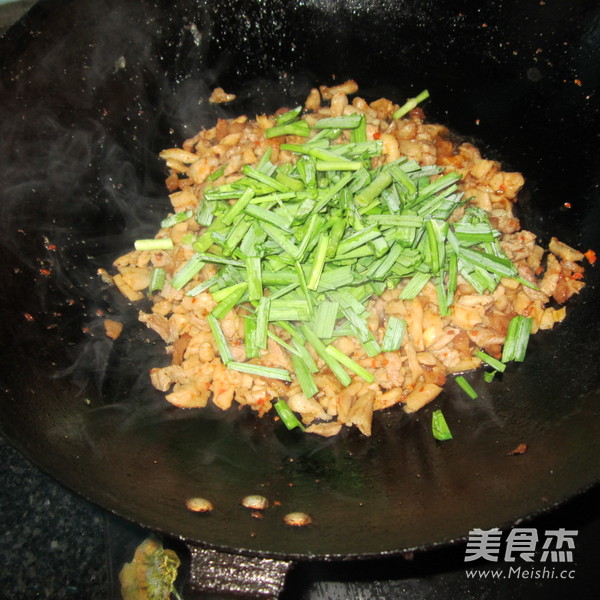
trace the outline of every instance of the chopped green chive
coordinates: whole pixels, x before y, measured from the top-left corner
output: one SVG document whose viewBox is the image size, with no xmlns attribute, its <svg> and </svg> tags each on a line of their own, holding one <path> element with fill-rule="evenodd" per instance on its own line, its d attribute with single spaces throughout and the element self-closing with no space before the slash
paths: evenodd
<svg viewBox="0 0 600 600">
<path fill-rule="evenodd" d="M 346 230 L 346 222 L 341 216 L 333 216 L 331 223 L 331 227 L 326 255 L 329 258 L 333 258 L 337 254 L 338 250 L 339 244 Z"/>
<path fill-rule="evenodd" d="M 201 255 L 200 254 L 196 254 L 186 262 L 173 277 L 170 282 L 171 285 L 174 289 L 179 290 L 192 280 L 195 276 L 203 267 L 205 263 Z"/>
<path fill-rule="evenodd" d="M 478 396 L 477 392 L 476 392 L 464 377 L 464 376 L 460 375 L 455 378 L 456 382 L 467 395 L 472 399 L 476 399 Z"/>
<path fill-rule="evenodd" d="M 291 122 L 297 119 L 301 115 L 302 111 L 302 106 L 297 106 L 297 107 L 277 116 L 276 119 L 276 125 L 283 125 Z"/>
<path fill-rule="evenodd" d="M 320 237 L 315 254 L 314 260 L 312 264 L 309 279 L 307 285 L 308 289 L 313 291 L 318 289 L 322 274 L 330 241 L 329 236 L 325 235 Z"/>
<path fill-rule="evenodd" d="M 207 181 L 214 181 L 223 175 L 225 171 L 227 165 L 223 165 L 218 169 L 216 170 L 207 177 Z"/>
<path fill-rule="evenodd" d="M 354 143 L 360 143 L 367 142 L 366 119 L 365 115 L 360 115 L 360 122 L 355 128 L 351 130 L 351 141 Z"/>
<path fill-rule="evenodd" d="M 294 290 L 300 286 L 299 282 L 295 282 L 288 285 L 279 289 L 271 288 L 271 294 L 269 297 L 272 301 L 276 299 L 281 298 L 287 296 Z"/>
<path fill-rule="evenodd" d="M 521 362 L 524 360 L 530 335 L 532 323 L 532 318 L 517 315 L 510 320 L 502 355 L 502 362 L 514 361 Z"/>
<path fill-rule="evenodd" d="M 192 281 L 207 262 L 215 266 L 216 274 L 186 292 L 191 297 L 209 290 L 217 304 L 207 318 L 222 359 L 231 369 L 289 381 L 295 376 L 306 398 L 319 393 L 313 374 L 318 370 L 311 353 L 313 349 L 345 387 L 353 381 L 347 369 L 371 383 L 375 376 L 329 342 L 341 335 L 355 337 L 368 357 L 401 349 L 407 328 L 406 321 L 390 315 L 380 345 L 368 326 L 367 304 L 370 298 L 400 285 L 400 300 L 414 299 L 430 281 L 435 285 L 440 315 L 450 315 L 460 275 L 479 293 L 493 292 L 502 277 L 512 277 L 524 285 L 535 286 L 523 280 L 499 243 L 500 233 L 493 229 L 486 212 L 469 205 L 460 217 L 450 219 L 455 209 L 465 204 L 457 185 L 460 175 L 437 166 L 423 166 L 406 157 L 372 169 L 371 158 L 382 155 L 382 140 L 368 141 L 365 115 L 355 114 L 321 119 L 312 128 L 302 117 L 301 105 L 276 117 L 276 125 L 264 133 L 266 138 L 291 134 L 307 138 L 303 144 L 280 144 L 280 149 L 295 153 L 295 160 L 278 166 L 271 162 L 271 146 L 254 166 L 243 166 L 243 178 L 205 190 L 192 224 L 203 229 L 184 232 L 195 253 L 173 276 L 169 283 L 178 291 Z M 237 307 L 243 307 L 245 360 L 259 359 L 270 338 L 290 356 L 294 372 L 234 360 L 219 321 Z M 517 316 L 509 326 L 501 362 L 480 350 L 475 355 L 495 370 L 484 377 L 503 371 L 507 360 L 523 360 L 532 320 Z M 171 238 L 135 240 L 135 250 L 168 250 L 174 248 Z M 168 216 L 160 225 L 167 229 L 194 217 L 191 209 Z M 393 113 L 398 120 L 430 95 L 426 90 Z M 160 290 L 165 282 L 165 270 L 156 268 L 151 273 L 149 293 Z M 207 177 L 211 183 L 225 174 L 224 165 Z M 455 380 L 470 394 L 475 393 L 462 376 Z M 291 335 L 291 342 L 276 335 L 276 326 Z M 350 143 L 341 141 L 343 130 L 349 132 Z"/>
<path fill-rule="evenodd" d="M 196 236 L 192 233 L 191 232 L 186 234 L 181 238 L 181 243 L 184 245 L 189 245 L 191 246 L 196 240 Z"/>
<path fill-rule="evenodd" d="M 412 278 L 402 291 L 399 297 L 406 300 L 415 298 L 421 291 L 427 283 L 431 277 L 430 273 L 424 272 L 417 272 Z"/>
<path fill-rule="evenodd" d="M 289 430 L 293 429 L 297 427 L 304 431 L 305 429 L 302 424 L 291 410 L 287 404 L 283 399 L 280 399 L 275 402 L 274 406 L 279 416 L 284 424 Z"/>
<path fill-rule="evenodd" d="M 169 250 L 174 247 L 172 238 L 160 238 L 156 239 L 152 239 L 141 239 L 135 240 L 134 245 L 135 250 L 141 251 L 164 250 Z"/>
<path fill-rule="evenodd" d="M 264 134 L 267 139 L 279 136 L 288 135 L 292 135 L 304 137 L 308 137 L 310 134 L 310 127 L 306 121 L 299 121 L 292 123 L 287 123 L 275 126 L 266 130 Z"/>
<path fill-rule="evenodd" d="M 223 301 L 231 295 L 236 295 L 240 288 L 243 292 L 246 289 L 248 284 L 245 282 L 238 282 L 221 288 L 212 292 L 213 299 L 218 303 Z"/>
<path fill-rule="evenodd" d="M 164 268 L 160 267 L 156 267 L 152 269 L 149 286 L 149 293 L 162 290 L 165 282 L 166 274 Z"/>
<path fill-rule="evenodd" d="M 321 119 L 315 123 L 314 128 L 317 129 L 335 128 L 342 129 L 355 129 L 362 123 L 362 115 L 356 114 L 352 115 L 348 115 L 337 117 L 330 117 Z"/>
<path fill-rule="evenodd" d="M 294 339 L 293 342 L 295 348 L 298 354 L 302 359 L 306 366 L 309 372 L 312 374 L 318 373 L 319 369 L 307 348 L 303 345 L 298 340 Z"/>
<path fill-rule="evenodd" d="M 268 236 L 270 238 L 287 254 L 294 259 L 299 256 L 299 248 L 294 243 L 289 240 L 289 234 L 287 234 L 279 228 L 269 223 L 265 222 L 263 224 L 263 229 Z"/>
<path fill-rule="evenodd" d="M 235 219 L 239 217 L 254 196 L 254 191 L 252 188 L 248 188 L 241 196 L 229 209 L 221 219 L 221 222 L 225 225 L 229 225 L 233 223 Z"/>
<path fill-rule="evenodd" d="M 250 229 L 252 224 L 249 220 L 243 219 L 239 219 L 237 223 L 234 224 L 226 238 L 222 239 L 218 239 L 215 234 L 215 242 L 222 245 L 222 252 L 224 256 L 228 257 L 232 256 L 240 245 Z"/>
<path fill-rule="evenodd" d="M 381 236 L 381 233 L 374 224 L 370 226 L 360 230 L 341 241 L 338 246 L 338 251 L 337 255 L 343 255 Z"/>
<path fill-rule="evenodd" d="M 245 213 L 259 220 L 259 221 L 269 223 L 289 234 L 291 233 L 290 227 L 290 220 L 273 211 L 263 207 L 251 204 L 249 204 L 245 209 Z"/>
<path fill-rule="evenodd" d="M 260 350 L 256 345 L 255 341 L 256 323 L 256 318 L 252 315 L 244 316 L 244 344 L 246 359 L 256 358 L 260 356 Z"/>
<path fill-rule="evenodd" d="M 506 367 L 504 363 L 496 359 L 483 351 L 480 350 L 475 353 L 475 356 L 479 357 L 482 361 L 486 363 L 494 369 L 499 372 L 504 372 Z"/>
<path fill-rule="evenodd" d="M 433 437 L 437 440 L 441 441 L 445 441 L 453 439 L 453 437 L 445 418 L 441 410 L 438 409 L 433 411 L 432 416 L 432 431 Z"/>
<path fill-rule="evenodd" d="M 293 190 L 297 192 L 304 190 L 305 186 L 304 182 L 300 178 L 291 176 L 286 173 L 281 169 L 276 176 L 276 180 L 289 189 Z"/>
<path fill-rule="evenodd" d="M 286 342 L 270 330 L 267 331 L 268 337 L 287 350 L 291 355 L 302 356 L 302 353 L 298 351 L 295 347 Z"/>
<path fill-rule="evenodd" d="M 295 373 L 304 395 L 309 398 L 317 394 L 319 390 L 312 376 L 308 365 L 302 358 L 295 354 L 290 354 Z"/>
<path fill-rule="evenodd" d="M 242 169 L 243 173 L 252 178 L 258 181 L 275 190 L 285 192 L 289 189 L 273 178 L 268 175 L 249 165 L 245 165 Z"/>
<path fill-rule="evenodd" d="M 482 251 L 473 250 L 469 248 L 462 247 L 459 252 L 459 257 L 463 260 L 471 264 L 482 268 L 491 273 L 496 274 L 502 277 L 512 277 L 517 275 L 517 270 L 515 265 L 508 258 L 498 257 Z"/>
<path fill-rule="evenodd" d="M 402 344 L 406 329 L 407 324 L 405 320 L 396 317 L 392 315 L 388 319 L 384 336 L 381 346 L 382 352 L 393 352 L 399 350 Z"/>
<path fill-rule="evenodd" d="M 354 360 L 330 344 L 331 345 L 326 346 L 326 352 L 330 354 L 334 358 L 353 372 L 358 375 L 368 383 L 372 383 L 375 379 L 373 374 L 354 361 Z"/>
<path fill-rule="evenodd" d="M 351 378 L 336 358 L 326 351 L 326 347 L 316 334 L 312 332 L 309 328 L 304 325 L 300 329 L 310 344 L 327 365 L 332 372 L 345 387 L 349 386 L 351 382 Z"/>
<path fill-rule="evenodd" d="M 270 321 L 307 321 L 312 318 L 311 307 L 305 299 L 290 299 L 279 298 L 271 300 L 269 314 Z"/>
<path fill-rule="evenodd" d="M 242 372 L 249 374 L 286 381 L 291 381 L 291 376 L 288 370 L 279 368 L 269 367 L 242 362 L 231 361 L 227 363 L 227 368 Z"/>
<path fill-rule="evenodd" d="M 495 377 L 497 373 L 497 371 L 493 370 L 495 371 L 484 371 L 483 375 L 485 383 L 490 383 Z"/>
<path fill-rule="evenodd" d="M 365 188 L 360 193 L 356 195 L 355 200 L 356 204 L 364 205 L 373 200 L 383 192 L 392 182 L 392 177 L 389 172 L 383 171 Z"/>
<path fill-rule="evenodd" d="M 269 167 L 273 165 L 270 162 L 272 152 L 272 148 L 269 146 L 261 157 L 256 167 L 258 171 L 264 172 L 266 168 L 271 168 Z"/>
<path fill-rule="evenodd" d="M 192 210 L 189 210 L 177 213 L 176 213 L 162 220 L 160 224 L 161 228 L 168 228 L 172 227 L 177 224 L 184 222 L 192 216 L 193 212 Z"/>
<path fill-rule="evenodd" d="M 210 328 L 217 345 L 218 350 L 222 361 L 225 365 L 233 361 L 233 357 L 225 336 L 219 322 L 214 315 L 208 313 L 207 320 Z"/>
<path fill-rule="evenodd" d="M 207 290 L 213 285 L 215 284 L 218 279 L 218 275 L 216 275 L 200 283 L 186 293 L 187 296 L 194 297 Z"/>
<path fill-rule="evenodd" d="M 309 313 L 312 315 L 314 310 L 313 303 L 313 296 L 307 286 L 306 278 L 302 267 L 299 262 L 295 262 L 294 267 L 297 275 L 300 288 L 301 291 L 304 296 Z"/>
<path fill-rule="evenodd" d="M 217 319 L 223 319 L 231 309 L 239 303 L 242 298 L 246 293 L 248 286 L 247 282 L 243 282 L 230 287 L 230 291 L 211 312 Z"/>
<path fill-rule="evenodd" d="M 229 265 L 238 267 L 242 267 L 244 266 L 243 262 L 237 260 L 231 259 L 225 257 L 210 253 L 202 253 L 198 252 L 196 256 L 198 259 L 208 263 L 212 263 L 220 265 Z"/>
<path fill-rule="evenodd" d="M 263 294 L 262 276 L 261 272 L 262 268 L 261 265 L 262 263 L 260 258 L 256 256 L 248 256 L 246 259 L 246 271 L 248 286 L 248 290 L 249 300 L 252 302 L 257 302 L 262 298 Z"/>
<path fill-rule="evenodd" d="M 312 324 L 313 329 L 319 332 L 320 337 L 324 339 L 331 338 L 336 324 L 339 307 L 339 302 L 326 300 L 318 304 Z"/>
<path fill-rule="evenodd" d="M 256 319 L 255 339 L 254 342 L 258 349 L 266 349 L 267 345 L 267 333 L 269 320 L 269 316 L 271 304 L 271 300 L 265 296 L 260 299 L 255 315 Z"/>
<path fill-rule="evenodd" d="M 420 103 L 430 97 L 428 90 L 424 90 L 417 96 L 408 100 L 407 102 L 394 112 L 393 117 L 395 120 L 402 118 L 406 114 L 412 110 Z"/>
<path fill-rule="evenodd" d="M 321 160 L 317 160 L 316 165 L 316 171 L 356 171 L 362 168 L 362 162 L 358 161 L 338 160 L 331 160 L 325 161 Z"/>
<path fill-rule="evenodd" d="M 449 250 L 448 263 L 448 273 L 446 293 L 446 302 L 448 307 L 453 303 L 455 291 L 456 291 L 457 283 L 458 272 L 457 265 L 457 257 L 454 252 Z"/>
</svg>

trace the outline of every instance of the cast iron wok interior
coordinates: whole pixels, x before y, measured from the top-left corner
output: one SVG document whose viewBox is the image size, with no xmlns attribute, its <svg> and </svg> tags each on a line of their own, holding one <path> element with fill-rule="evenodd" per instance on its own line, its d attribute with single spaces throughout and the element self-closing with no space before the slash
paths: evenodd
<svg viewBox="0 0 600 600">
<path fill-rule="evenodd" d="M 311 86 L 354 78 L 368 100 L 385 95 L 399 102 L 428 87 L 432 98 L 424 107 L 427 115 L 481 145 L 487 156 L 524 173 L 528 182 L 519 210 L 524 225 L 546 242 L 552 234 L 583 250 L 599 247 L 597 116 L 599 18 L 596 2 L 537 3 L 313 1 L 259 2 L 43 1 L 0 42 L 1 196 L 2 397 L 0 411 L 3 432 L 22 452 L 62 482 L 103 507 L 149 527 L 215 547 L 274 556 L 364 556 L 427 547 L 464 537 L 471 528 L 502 526 L 552 506 L 597 481 L 600 470 L 598 268 L 587 268 L 587 289 L 570 302 L 567 322 L 532 339 L 526 360 L 487 385 L 478 372 L 468 377 L 481 396 L 472 402 L 451 383 L 434 405 L 411 417 L 396 409 L 376 416 L 371 439 L 352 432 L 327 440 L 304 435 L 243 411 L 177 410 L 148 385 L 147 369 L 167 361 L 161 342 L 137 322 L 137 311 L 96 274 L 131 247 L 135 238 L 153 235 L 168 206 L 158 151 L 180 142 L 220 116 L 269 111 L 301 100 Z M 442 407 L 456 439 L 439 445 L 430 434 L 430 410 Z M 241 497 L 261 492 L 273 505 L 259 521 L 239 505 Z M 213 107 L 205 99 L 217 84 L 239 96 L 231 106 Z M 289 529 L 281 519 L 289 511 L 305 511 L 315 519 L 311 528 Z M 187 512 L 184 500 L 195 495 L 210 499 L 216 507 L 209 516 Z M 126 322 L 124 334 L 113 343 L 102 333 L 104 315 Z M 520 442 L 529 444 L 524 456 L 509 455 Z"/>
</svg>

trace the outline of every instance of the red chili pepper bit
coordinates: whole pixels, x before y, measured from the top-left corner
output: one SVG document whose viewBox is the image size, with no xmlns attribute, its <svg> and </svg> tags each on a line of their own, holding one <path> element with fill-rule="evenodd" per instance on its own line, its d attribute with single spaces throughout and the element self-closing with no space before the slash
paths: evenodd
<svg viewBox="0 0 600 600">
<path fill-rule="evenodd" d="M 33 316 L 29 313 L 24 313 L 24 316 L 27 321 L 32 322 L 35 320 Z"/>
<path fill-rule="evenodd" d="M 514 456 L 522 455 L 526 453 L 528 449 L 528 444 L 526 443 L 519 443 L 510 453 L 509 451 L 509 455 Z"/>
<path fill-rule="evenodd" d="M 532 304 L 530 304 L 523 310 L 522 315 L 526 317 L 529 317 L 533 311 L 534 307 Z"/>
<path fill-rule="evenodd" d="M 373 137 L 375 140 L 379 140 L 381 137 L 382 133 L 378 131 L 374 133 Z"/>
<path fill-rule="evenodd" d="M 586 252 L 584 254 L 589 263 L 593 265 L 596 261 L 597 256 L 596 255 L 595 251 L 594 251 L 590 249 Z"/>
</svg>

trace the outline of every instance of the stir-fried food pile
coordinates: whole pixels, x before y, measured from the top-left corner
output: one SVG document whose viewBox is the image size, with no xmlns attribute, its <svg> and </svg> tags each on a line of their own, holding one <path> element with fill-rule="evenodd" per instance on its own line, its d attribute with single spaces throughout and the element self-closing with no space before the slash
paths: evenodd
<svg viewBox="0 0 600 600">
<path fill-rule="evenodd" d="M 185 408 L 206 406 L 210 401 L 225 411 L 234 404 L 248 406 L 262 416 L 273 408 L 289 427 L 301 425 L 309 432 L 327 436 L 336 435 L 342 427 L 356 425 L 364 435 L 371 435 L 373 412 L 398 404 L 407 412 L 416 411 L 439 395 L 448 376 L 479 367 L 484 362 L 501 371 L 509 360 L 522 360 L 530 333 L 550 328 L 565 318 L 564 301 L 582 289 L 583 254 L 553 238 L 547 251 L 536 243 L 536 235 L 521 229 L 512 207 L 524 182 L 520 173 L 502 171 L 499 162 L 484 159 L 472 144 L 456 142 L 446 127 L 426 122 L 417 97 L 401 107 L 384 98 L 369 103 L 356 95 L 357 85 L 353 81 L 312 90 L 303 106 L 279 109 L 275 115 L 224 119 L 176 147 L 160 153 L 171 172 L 166 181 L 174 212 L 164 219 L 155 239 L 137 240 L 134 250 L 116 260 L 115 284 L 132 302 L 151 297 L 152 311 L 140 312 L 139 319 L 161 336 L 171 356 L 171 365 L 150 370 L 151 383 L 174 405 Z"/>
</svg>

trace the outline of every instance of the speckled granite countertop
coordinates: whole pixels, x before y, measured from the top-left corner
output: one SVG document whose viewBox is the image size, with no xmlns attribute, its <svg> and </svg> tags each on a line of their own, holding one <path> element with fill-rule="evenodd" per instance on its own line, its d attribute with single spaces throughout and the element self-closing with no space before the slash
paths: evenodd
<svg viewBox="0 0 600 600">
<path fill-rule="evenodd" d="M 119 600 L 118 571 L 147 532 L 89 503 L 71 492 L 40 471 L 0 437 L 0 510 L 3 534 L 0 540 L 0 598 L 10 600 Z M 597 576 L 597 558 L 600 547 L 600 489 L 595 489 L 575 499 L 563 507 L 526 525 L 540 530 L 563 527 L 580 531 L 576 541 L 576 577 L 573 581 L 525 580 L 504 580 L 491 583 L 481 580 L 470 580 L 465 576 L 464 547 L 442 549 L 426 553 L 411 561 L 395 558 L 357 563 L 309 563 L 296 566 L 291 572 L 281 600 L 370 600 L 383 599 L 426 600 L 443 597 L 458 600 L 559 600 L 569 596 L 583 599 L 600 597 L 600 582 Z"/>
<path fill-rule="evenodd" d="M 0 437 L 0 511 L 2 522 L 2 540 L 0 544 L 0 597 L 20 599 L 36 598 L 52 600 L 62 598 L 96 600 L 108 598 L 108 566 L 105 537 L 106 516 L 104 512 L 75 496 L 38 470 Z"/>
</svg>

